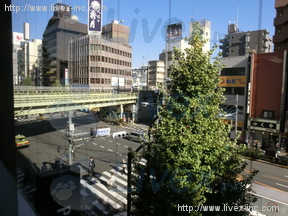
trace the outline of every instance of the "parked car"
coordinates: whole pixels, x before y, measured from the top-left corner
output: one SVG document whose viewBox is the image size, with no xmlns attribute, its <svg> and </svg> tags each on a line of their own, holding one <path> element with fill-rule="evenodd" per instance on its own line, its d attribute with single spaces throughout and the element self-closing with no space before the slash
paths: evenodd
<svg viewBox="0 0 288 216">
<path fill-rule="evenodd" d="M 30 143 L 26 137 L 26 136 L 19 134 L 15 136 L 15 141 L 17 149 L 19 147 L 29 147 L 30 145 Z"/>
<path fill-rule="evenodd" d="M 148 140 L 147 134 L 146 134 L 142 132 L 141 132 L 134 131 L 129 134 L 129 139 L 134 141 L 137 142 L 147 142 Z"/>
</svg>

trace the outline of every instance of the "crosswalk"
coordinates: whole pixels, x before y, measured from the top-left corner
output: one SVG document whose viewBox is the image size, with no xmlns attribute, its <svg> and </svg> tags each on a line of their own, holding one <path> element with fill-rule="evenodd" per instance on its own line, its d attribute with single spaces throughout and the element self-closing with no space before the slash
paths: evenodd
<svg viewBox="0 0 288 216">
<path fill-rule="evenodd" d="M 36 189 L 35 185 L 33 185 L 31 181 L 27 175 L 30 175 L 27 173 L 25 174 L 23 170 L 17 167 L 16 173 L 17 179 L 16 177 L 17 183 L 17 187 L 18 191 L 24 195 L 24 196 L 28 194 L 36 191 Z"/>
<path fill-rule="evenodd" d="M 127 203 L 127 175 L 114 169 L 109 170 L 111 171 L 104 171 L 101 175 L 97 175 L 93 178 L 89 177 L 80 181 L 82 186 L 81 191 L 81 195 L 84 199 L 84 205 L 89 209 L 94 210 L 95 215 L 109 215 L 113 214 L 114 215 L 126 215 Z M 112 173 L 114 173 L 114 185 L 112 188 L 109 184 L 109 181 L 111 178 Z M 91 215 L 94 215 L 92 212 Z"/>
<path fill-rule="evenodd" d="M 142 124 L 130 124 L 132 125 L 123 126 L 123 128 L 130 129 L 128 130 L 135 131 L 143 132 L 147 133 L 149 128 L 149 126 Z"/>
</svg>

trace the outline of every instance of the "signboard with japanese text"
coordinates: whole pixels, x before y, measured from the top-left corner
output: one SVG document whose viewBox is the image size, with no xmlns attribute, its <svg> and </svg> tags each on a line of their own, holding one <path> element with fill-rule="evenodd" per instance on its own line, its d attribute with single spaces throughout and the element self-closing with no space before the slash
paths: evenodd
<svg viewBox="0 0 288 216">
<path fill-rule="evenodd" d="M 102 0 L 88 0 L 89 5 L 88 6 L 89 10 L 88 17 L 89 15 L 88 19 L 89 23 L 88 24 L 88 31 L 96 31 L 101 32 L 102 30 Z"/>
<path fill-rule="evenodd" d="M 245 87 L 246 83 L 246 76 L 220 76 L 219 79 L 220 79 L 219 86 L 222 87 Z"/>
<path fill-rule="evenodd" d="M 270 132 L 275 133 L 279 133 L 280 131 L 280 122 L 276 120 L 267 119 L 249 118 L 247 123 L 247 127 L 251 130 L 256 130 Z"/>
</svg>

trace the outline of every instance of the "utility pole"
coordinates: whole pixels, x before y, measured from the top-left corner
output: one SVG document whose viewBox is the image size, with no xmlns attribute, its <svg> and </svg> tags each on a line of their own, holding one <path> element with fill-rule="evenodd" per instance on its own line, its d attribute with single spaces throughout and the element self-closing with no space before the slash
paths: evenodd
<svg viewBox="0 0 288 216">
<path fill-rule="evenodd" d="M 68 155 L 69 159 L 69 165 L 72 165 L 73 161 L 73 149 L 74 141 L 73 136 L 74 128 L 74 124 L 72 122 L 72 111 L 69 111 L 68 117 L 67 128 L 67 138 L 69 142 L 69 151 Z"/>
<path fill-rule="evenodd" d="M 235 120 L 235 141 L 237 137 L 237 133 L 238 119 L 238 93 L 236 96 L 236 106 L 235 104 L 236 108 L 236 112 L 235 115 L 236 113 Z"/>
</svg>

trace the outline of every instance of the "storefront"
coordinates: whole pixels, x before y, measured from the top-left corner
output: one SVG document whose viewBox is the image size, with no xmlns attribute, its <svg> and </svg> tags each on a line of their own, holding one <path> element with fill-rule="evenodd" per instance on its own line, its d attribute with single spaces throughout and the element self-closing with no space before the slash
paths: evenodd
<svg viewBox="0 0 288 216">
<path fill-rule="evenodd" d="M 260 142 L 262 150 L 267 148 L 272 149 L 276 149 L 277 147 L 277 143 L 279 143 L 278 147 L 280 144 L 279 139 L 280 141 L 280 138 L 282 143 L 280 128 L 280 122 L 276 120 L 265 119 L 259 118 L 249 118 L 247 124 L 247 126 L 250 131 L 248 142 L 253 146 Z"/>
</svg>

